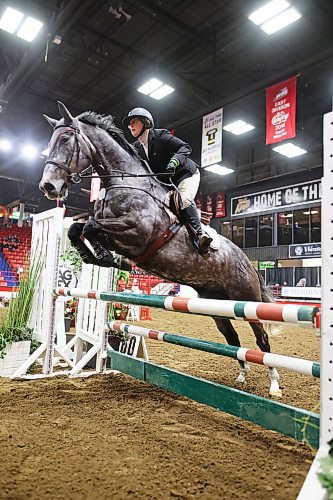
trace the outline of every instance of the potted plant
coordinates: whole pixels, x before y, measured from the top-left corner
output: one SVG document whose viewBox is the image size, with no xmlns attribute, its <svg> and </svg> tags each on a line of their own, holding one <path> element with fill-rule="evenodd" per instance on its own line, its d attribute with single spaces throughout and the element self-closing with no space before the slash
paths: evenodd
<svg viewBox="0 0 333 500">
<path fill-rule="evenodd" d="M 129 307 L 130 306 L 119 303 L 114 303 L 113 306 L 113 316 L 115 320 L 119 319 L 124 320 L 126 320 L 129 308 Z"/>
<path fill-rule="evenodd" d="M 77 315 L 78 301 L 76 298 L 73 298 L 66 302 L 65 307 L 65 332 L 69 332 L 71 326 L 75 327 L 75 320 Z"/>
<path fill-rule="evenodd" d="M 25 272 L 22 277 L 16 294 L 12 295 L 9 306 L 3 313 L 0 319 L 0 376 L 10 376 L 29 357 L 31 348 L 35 348 L 37 344 L 33 339 L 33 330 L 28 324 L 32 308 L 33 300 L 33 295 L 35 291 L 41 268 L 42 259 L 39 257 L 30 265 L 30 270 Z M 24 267 L 28 270 L 28 261 Z"/>
</svg>

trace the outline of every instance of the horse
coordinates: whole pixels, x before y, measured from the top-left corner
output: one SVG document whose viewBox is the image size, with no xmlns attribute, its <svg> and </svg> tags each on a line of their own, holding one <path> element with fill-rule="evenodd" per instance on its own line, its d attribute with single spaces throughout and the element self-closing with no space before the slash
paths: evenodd
<svg viewBox="0 0 333 500">
<path fill-rule="evenodd" d="M 170 189 L 153 174 L 147 164 L 140 159 L 135 149 L 126 139 L 122 131 L 115 126 L 112 116 L 101 115 L 87 111 L 74 118 L 64 104 L 57 102 L 62 119 L 58 120 L 43 115 L 54 130 L 50 141 L 48 157 L 39 186 L 48 199 L 66 199 L 68 195 L 68 186 L 83 179 L 89 170 L 96 172 L 102 181 L 99 199 L 95 202 L 94 219 L 75 227 L 71 236 L 81 247 L 83 257 L 87 262 L 101 264 L 82 241 L 87 235 L 90 242 L 100 240 L 110 250 L 130 262 L 136 263 L 147 272 L 177 283 L 190 286 L 203 298 L 263 302 L 273 302 L 269 291 L 243 251 L 227 238 L 219 234 L 219 248 L 202 255 L 196 251 L 186 228 L 176 222 L 166 202 Z M 217 326 L 229 345 L 240 346 L 239 336 L 229 319 L 212 316 Z M 268 334 L 261 323 L 251 322 L 250 326 L 254 333 L 258 347 L 264 352 L 271 352 Z M 279 386 L 279 374 L 275 368 L 269 368 L 270 384 L 270 396 L 281 397 L 282 392 Z M 241 368 L 236 382 L 244 384 L 250 368 L 247 362 L 239 361 Z"/>
</svg>

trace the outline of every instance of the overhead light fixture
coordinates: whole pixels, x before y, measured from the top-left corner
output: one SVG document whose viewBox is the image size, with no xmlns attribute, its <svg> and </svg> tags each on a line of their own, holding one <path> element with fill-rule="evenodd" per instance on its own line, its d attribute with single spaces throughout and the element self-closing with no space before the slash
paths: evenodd
<svg viewBox="0 0 333 500">
<path fill-rule="evenodd" d="M 24 16 L 23 13 L 17 10 L 10 7 L 7 7 L 0 20 L 0 28 L 5 31 L 9 33 L 13 33 L 15 32 Z"/>
<path fill-rule="evenodd" d="M 6 139 L 1 139 L 0 142 L 0 150 L 5 151 L 10 151 L 12 147 L 12 145 L 10 141 Z"/>
<path fill-rule="evenodd" d="M 174 88 L 164 83 L 158 79 L 154 78 L 152 78 L 144 84 L 137 89 L 138 91 L 139 92 L 149 96 L 157 100 L 161 99 L 175 90 Z"/>
<path fill-rule="evenodd" d="M 307 150 L 301 148 L 291 143 L 288 143 L 272 148 L 273 150 L 274 151 L 289 158 L 292 158 L 307 153 Z"/>
<path fill-rule="evenodd" d="M 268 21 L 261 26 L 261 29 L 268 34 L 272 34 L 279 30 L 296 21 L 302 17 L 302 16 L 297 10 L 293 8 L 289 8 L 274 18 Z"/>
<path fill-rule="evenodd" d="M 148 95 L 151 97 L 157 100 L 159 100 L 165 97 L 171 93 L 174 92 L 175 89 L 172 87 L 166 84 L 165 84 L 150 94 Z"/>
<path fill-rule="evenodd" d="M 301 18 L 303 16 L 296 9 L 290 6 L 290 2 L 286 0 L 273 0 L 248 16 L 249 20 L 260 26 L 261 29 L 268 34 L 272 34 L 281 29 Z"/>
<path fill-rule="evenodd" d="M 37 19 L 29 16 L 25 16 L 23 12 L 8 7 L 5 11 L 3 15 L 0 20 L 0 28 L 10 33 L 15 34 L 20 38 L 25 40 L 29 42 L 33 41 L 43 26 L 43 23 Z"/>
<path fill-rule="evenodd" d="M 278 14 L 289 7 L 290 3 L 286 0 L 273 0 L 258 9 L 248 16 L 248 19 L 257 25 L 260 25 L 269 19 Z"/>
<path fill-rule="evenodd" d="M 43 26 L 42 22 L 36 19 L 31 17 L 27 17 L 25 20 L 17 33 L 17 36 L 29 42 L 33 41 Z"/>
<path fill-rule="evenodd" d="M 207 167 L 204 167 L 204 170 L 207 171 L 220 175 L 226 175 L 234 172 L 234 170 L 223 166 L 218 164 L 214 164 Z"/>
<path fill-rule="evenodd" d="M 28 159 L 32 159 L 36 157 L 37 153 L 37 151 L 35 147 L 31 145 L 25 145 L 23 148 L 23 155 Z"/>
<path fill-rule="evenodd" d="M 223 127 L 223 129 L 236 135 L 239 135 L 255 128 L 253 125 L 247 123 L 242 120 L 238 120 L 230 124 Z"/>
<path fill-rule="evenodd" d="M 316 210 L 310 210 L 308 211 L 304 211 L 303 213 L 304 215 L 317 214 L 320 212 Z"/>
</svg>

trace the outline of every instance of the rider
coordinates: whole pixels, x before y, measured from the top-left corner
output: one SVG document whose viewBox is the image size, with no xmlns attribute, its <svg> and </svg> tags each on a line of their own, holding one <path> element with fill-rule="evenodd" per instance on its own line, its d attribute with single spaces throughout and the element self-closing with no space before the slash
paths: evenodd
<svg viewBox="0 0 333 500">
<path fill-rule="evenodd" d="M 152 171 L 155 173 L 165 172 L 169 174 L 178 190 L 181 198 L 181 216 L 186 225 L 189 224 L 195 230 L 194 244 L 199 253 L 206 253 L 212 240 L 202 229 L 200 219 L 194 199 L 198 191 L 200 180 L 200 176 L 199 165 L 189 157 L 192 151 L 189 145 L 180 139 L 172 135 L 169 130 L 163 129 L 155 129 L 153 117 L 149 111 L 143 108 L 133 108 L 123 120 L 123 124 L 129 128 L 132 135 L 137 139 L 134 145 L 142 159 L 147 161 Z"/>
</svg>

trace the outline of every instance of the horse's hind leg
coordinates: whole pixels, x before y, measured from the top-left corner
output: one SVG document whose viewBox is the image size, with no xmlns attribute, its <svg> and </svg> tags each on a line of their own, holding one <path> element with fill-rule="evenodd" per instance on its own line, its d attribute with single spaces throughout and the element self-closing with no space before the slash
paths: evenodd
<svg viewBox="0 0 333 500">
<path fill-rule="evenodd" d="M 262 325 L 257 323 L 249 323 L 256 337 L 256 342 L 258 346 L 263 352 L 270 353 L 270 349 L 269 338 Z M 282 392 L 279 386 L 279 374 L 276 368 L 271 368 L 270 366 L 269 371 L 269 375 L 271 383 L 270 388 L 269 395 L 276 397 L 282 397 Z"/>
<path fill-rule="evenodd" d="M 228 344 L 233 346 L 240 347 L 240 342 L 239 337 L 230 320 L 217 317 L 213 317 L 214 320 L 219 330 L 224 336 Z M 246 381 L 246 374 L 250 371 L 250 367 L 247 362 L 242 360 L 238 360 L 240 367 L 240 372 L 236 382 L 245 383 Z"/>
</svg>

